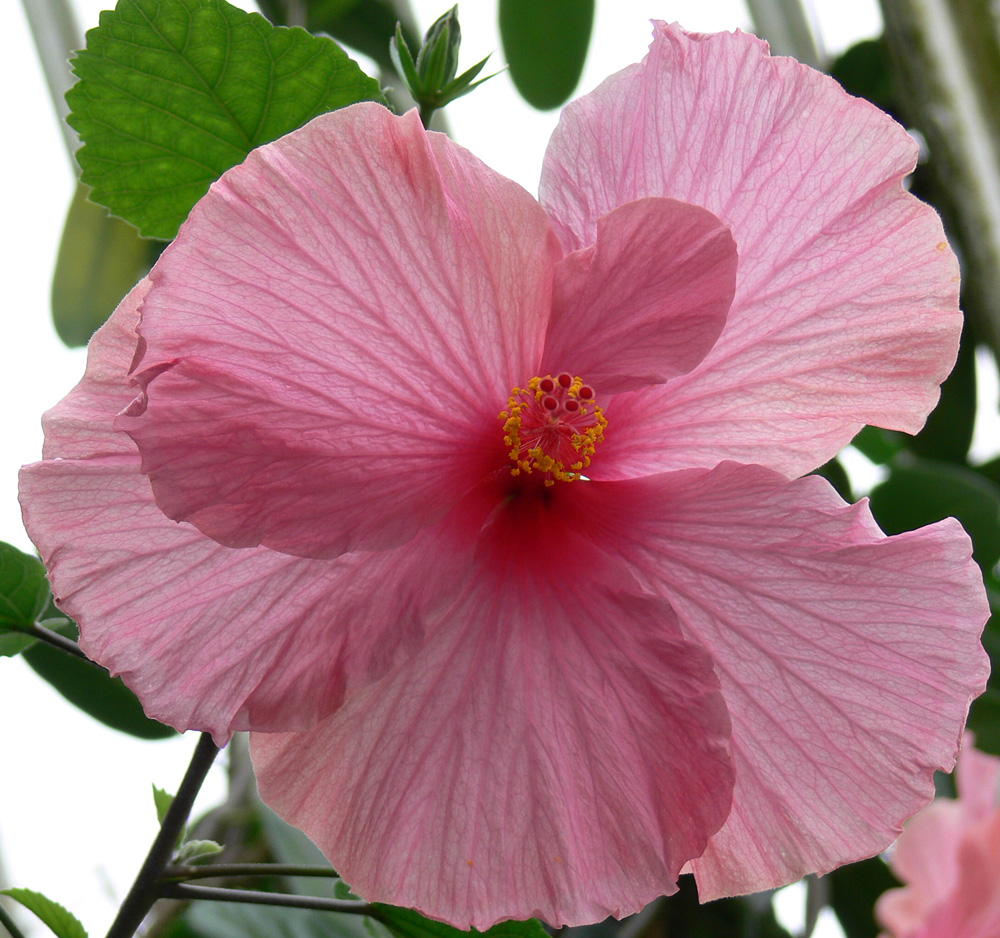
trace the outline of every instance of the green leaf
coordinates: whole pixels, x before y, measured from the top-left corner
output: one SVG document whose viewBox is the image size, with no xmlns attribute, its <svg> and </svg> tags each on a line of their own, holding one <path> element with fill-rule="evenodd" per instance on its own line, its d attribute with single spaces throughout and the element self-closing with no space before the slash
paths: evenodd
<svg viewBox="0 0 1000 938">
<path fill-rule="evenodd" d="M 58 938 L 88 938 L 86 930 L 78 919 L 64 907 L 40 893 L 22 888 L 9 888 L 0 890 L 0 894 L 13 898 L 35 914 Z"/>
<path fill-rule="evenodd" d="M 79 81 L 66 96 L 73 111 L 68 119 L 85 143 L 78 155 L 84 182 L 93 187 L 92 198 L 136 226 L 147 237 L 172 238 L 194 204 L 226 169 L 242 161 L 250 150 L 290 132 L 319 114 L 363 100 L 384 101 L 377 82 L 365 75 L 332 39 L 312 36 L 303 29 L 274 27 L 258 14 L 247 13 L 222 0 L 121 0 L 114 11 L 101 14 L 100 25 L 87 33 L 88 46 L 72 62 Z"/>
<path fill-rule="evenodd" d="M 905 446 L 905 436 L 900 433 L 873 426 L 866 426 L 855 437 L 851 444 L 872 462 L 878 465 L 883 465 L 891 461 Z"/>
<path fill-rule="evenodd" d="M 175 797 L 175 796 L 154 785 L 152 787 L 154 801 L 158 823 L 162 825 L 164 819 Z"/>
<path fill-rule="evenodd" d="M 829 886 L 830 904 L 848 938 L 876 938 L 880 931 L 874 916 L 874 905 L 879 896 L 888 889 L 900 885 L 885 862 L 879 856 L 856 863 L 847 865 L 835 870 L 826 877 Z"/>
<path fill-rule="evenodd" d="M 1000 756 L 1000 690 L 994 687 L 990 687 L 979 697 L 973 701 L 970 711 L 967 727 L 975 733 L 976 741 L 976 748 L 993 755 Z"/>
<path fill-rule="evenodd" d="M 65 221 L 53 278 L 51 300 L 53 321 L 57 334 L 68 347 L 85 346 L 92 335 L 107 319 L 127 292 L 148 272 L 164 247 L 163 242 L 141 238 L 135 227 L 109 214 L 106 208 L 90 201 L 88 187 L 78 184 Z"/>
<path fill-rule="evenodd" d="M 50 593 L 43 566 L 38 559 L 21 551 L 9 544 L 0 542 L 0 626 L 16 626 L 27 627 L 33 625 L 46 608 Z"/>
<path fill-rule="evenodd" d="M 890 534 L 906 531 L 952 516 L 960 521 L 973 540 L 975 560 L 988 572 L 1000 561 L 1000 487 L 976 472 L 956 465 L 924 459 L 913 459 L 905 464 L 894 466 L 888 478 L 873 489 L 870 496 L 872 511 L 883 530 Z"/>
<path fill-rule="evenodd" d="M 44 679 L 67 700 L 89 715 L 110 727 L 143 739 L 161 739 L 176 735 L 173 729 L 146 717 L 138 700 L 119 678 L 111 678 L 106 670 L 95 664 L 40 642 L 22 653 L 23 659 Z"/>
<path fill-rule="evenodd" d="M 193 840 L 184 842 L 176 852 L 174 861 L 179 864 L 193 862 L 222 852 L 223 846 L 213 840 Z"/>
<path fill-rule="evenodd" d="M 850 480 L 845 469 L 836 457 L 811 473 L 826 478 L 845 501 L 852 502 L 854 501 Z"/>
<path fill-rule="evenodd" d="M 888 45 L 882 36 L 881 38 L 864 40 L 848 48 L 831 66 L 830 72 L 850 94 L 865 98 L 895 116 L 899 113 L 898 98 L 894 84 L 894 77 L 890 62 Z"/>
<path fill-rule="evenodd" d="M 587 54 L 594 18 L 594 0 L 499 0 L 499 18 L 501 37 L 512 80 L 520 93 L 533 107 L 544 110 L 557 107 L 567 100 L 578 83 Z"/>
<path fill-rule="evenodd" d="M 384 925 L 398 938 L 457 938 L 464 935 L 485 935 L 491 938 L 547 938 L 547 934 L 538 920 L 500 922 L 485 932 L 479 932 L 474 929 L 466 932 L 440 922 L 426 918 L 413 910 L 376 903 L 373 917 Z"/>
<path fill-rule="evenodd" d="M 972 441 L 976 410 L 976 382 L 975 349 L 968 328 L 963 332 L 962 341 L 956 365 L 942 386 L 940 402 L 929 416 L 925 427 L 906 443 L 908 449 L 927 458 L 940 459 L 964 465 Z"/>
</svg>

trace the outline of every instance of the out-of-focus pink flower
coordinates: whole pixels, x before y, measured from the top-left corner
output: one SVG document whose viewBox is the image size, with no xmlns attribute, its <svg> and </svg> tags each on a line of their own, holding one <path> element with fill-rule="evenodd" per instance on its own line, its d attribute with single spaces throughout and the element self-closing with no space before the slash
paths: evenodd
<svg viewBox="0 0 1000 938">
<path fill-rule="evenodd" d="M 967 735 L 956 770 L 957 799 L 937 799 L 907 822 L 892 855 L 890 867 L 907 886 L 884 893 L 876 907 L 877 916 L 894 938 L 996 938 L 1000 933 L 1000 759 L 972 749 L 973 740 Z"/>
<path fill-rule="evenodd" d="M 955 358 L 960 327 L 957 266 L 935 213 L 903 190 L 917 151 L 906 133 L 881 112 L 746 34 L 690 35 L 659 23 L 649 55 L 567 109 L 545 156 L 540 203 L 446 138 L 372 104 L 332 113 L 252 154 L 211 188 L 155 268 L 93 340 L 86 378 L 46 419 L 46 459 L 23 470 L 23 509 L 63 608 L 78 619 L 87 653 L 126 679 L 155 718 L 227 737 L 249 728 L 262 796 L 315 840 L 359 893 L 465 926 L 530 915 L 570 925 L 633 912 L 693 869 L 703 898 L 763 889 L 881 851 L 932 793 L 933 769 L 952 766 L 970 698 L 982 690 L 988 666 L 978 638 L 988 610 L 967 537 L 953 520 L 887 539 L 863 504 L 847 506 L 821 477 L 794 478 L 831 458 L 865 423 L 917 431 Z"/>
</svg>

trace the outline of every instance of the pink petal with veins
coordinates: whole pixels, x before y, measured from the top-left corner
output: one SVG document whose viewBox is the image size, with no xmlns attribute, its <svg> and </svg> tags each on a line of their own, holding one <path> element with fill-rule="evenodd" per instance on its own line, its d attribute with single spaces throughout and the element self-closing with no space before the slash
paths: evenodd
<svg viewBox="0 0 1000 938">
<path fill-rule="evenodd" d="M 787 58 L 768 58 L 766 43 L 742 33 L 699 35 L 659 23 L 647 59 L 615 75 L 566 108 L 545 156 L 540 195 L 567 250 L 583 249 L 596 238 L 599 218 L 623 204 L 654 195 L 701 205 L 731 227 L 740 255 L 736 292 L 723 335 L 697 368 L 663 386 L 616 403 L 618 431 L 606 454 L 618 475 L 637 475 L 690 466 L 710 467 L 725 459 L 770 466 L 794 477 L 831 459 L 867 423 L 916 433 L 938 398 L 938 386 L 955 362 L 961 325 L 958 303 L 958 268 L 935 211 L 903 190 L 903 179 L 915 166 L 917 146 L 900 125 L 868 103 L 848 96 L 834 80 Z M 631 469 L 617 455 L 618 446 L 627 447 Z"/>
</svg>

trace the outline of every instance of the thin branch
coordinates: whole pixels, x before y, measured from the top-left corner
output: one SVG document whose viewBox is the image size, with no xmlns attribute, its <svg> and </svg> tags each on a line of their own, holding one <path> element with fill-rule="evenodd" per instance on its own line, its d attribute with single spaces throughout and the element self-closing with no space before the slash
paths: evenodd
<svg viewBox="0 0 1000 938">
<path fill-rule="evenodd" d="M 219 750 L 208 733 L 202 733 L 184 778 L 161 824 L 160 830 L 119 912 L 108 933 L 106 938 L 131 938 L 156 900 L 162 896 L 160 879 L 172 856 L 178 840 L 190 813 L 195 798 Z"/>
<path fill-rule="evenodd" d="M 20 632 L 93 664 L 76 642 L 38 624 L 34 623 L 30 626 L 16 628 Z"/>
<path fill-rule="evenodd" d="M 227 864 L 211 864 L 200 866 L 170 866 L 166 868 L 160 881 L 164 883 L 169 881 L 178 882 L 197 879 L 277 876 L 288 877 L 296 876 L 338 878 L 337 872 L 331 868 L 312 865 L 302 865 L 271 863 L 231 863 Z"/>
<path fill-rule="evenodd" d="M 11 938 L 26 938 L 20 930 L 13 919 L 0 902 L 0 923 L 7 931 Z"/>
<path fill-rule="evenodd" d="M 185 900 L 207 900 L 310 909 L 371 916 L 377 914 L 373 904 L 358 900 L 346 900 L 235 889 L 174 883 L 166 883 L 161 886 L 161 895 L 165 898 Z"/>
</svg>

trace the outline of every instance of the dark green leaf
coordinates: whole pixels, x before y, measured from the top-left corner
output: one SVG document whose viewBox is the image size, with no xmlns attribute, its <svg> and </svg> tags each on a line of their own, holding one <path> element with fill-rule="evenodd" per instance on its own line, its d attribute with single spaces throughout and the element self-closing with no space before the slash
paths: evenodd
<svg viewBox="0 0 1000 938">
<path fill-rule="evenodd" d="M 85 142 L 78 154 L 84 182 L 93 187 L 92 198 L 135 225 L 147 236 L 169 239 L 210 184 L 227 169 L 243 160 L 251 149 L 290 132 L 321 113 L 363 100 L 384 101 L 377 82 L 369 77 L 330 39 L 310 35 L 304 29 L 272 27 L 260 14 L 247 13 L 221 0 L 120 0 L 115 11 L 102 13 L 99 27 L 87 32 L 88 46 L 72 63 L 79 81 L 66 97 L 72 109 L 69 121 Z"/>
<path fill-rule="evenodd" d="M 876 938 L 880 931 L 874 917 L 874 905 L 879 896 L 888 889 L 900 885 L 889 869 L 888 865 L 878 857 L 841 867 L 826 876 L 830 892 L 830 905 L 837 916 L 847 938 Z"/>
<path fill-rule="evenodd" d="M 520 93 L 531 105 L 539 109 L 556 108 L 567 100 L 578 83 L 587 54 L 594 19 L 594 0 L 499 0 L 499 18 L 501 37 L 512 80 Z"/>
<path fill-rule="evenodd" d="M 58 938 L 87 938 L 87 932 L 79 920 L 64 907 L 38 892 L 22 888 L 9 888 L 0 890 L 0 894 L 13 898 L 35 914 Z"/>
<path fill-rule="evenodd" d="M 93 334 L 107 319 L 123 297 L 149 270 L 164 247 L 164 242 L 141 238 L 136 228 L 108 213 L 107 209 L 88 200 L 89 188 L 78 183 L 65 223 L 58 253 L 52 287 L 52 312 L 54 325 L 61 340 L 70 347 L 85 346 Z"/>
<path fill-rule="evenodd" d="M 37 643 L 21 655 L 29 665 L 71 703 L 101 722 L 113 728 L 140 738 L 157 739 L 174 736 L 174 730 L 146 717 L 138 700 L 119 678 L 111 678 L 106 670 L 93 663 L 73 656 L 43 643 Z"/>
<path fill-rule="evenodd" d="M 828 480 L 844 500 L 850 502 L 854 501 L 850 480 L 844 468 L 838 459 L 834 458 L 814 471 L 814 474 L 822 476 Z"/>
<path fill-rule="evenodd" d="M 0 626 L 19 626 L 26 627 L 34 624 L 45 610 L 50 594 L 43 565 L 37 558 L 22 552 L 11 545 L 0 542 Z"/>
<path fill-rule="evenodd" d="M 997 457 L 984 464 L 974 467 L 975 471 L 996 484 L 1000 486 L 1000 457 Z"/>
<path fill-rule="evenodd" d="M 154 785 L 152 787 L 154 801 L 158 823 L 162 824 L 163 820 L 173 801 L 175 796 Z"/>
<path fill-rule="evenodd" d="M 973 701 L 970 711 L 967 727 L 975 733 L 976 741 L 976 748 L 991 754 L 1000 756 L 1000 689 L 989 687 L 984 694 Z"/>
<path fill-rule="evenodd" d="M 375 918 L 389 929 L 396 938 L 456 938 L 463 935 L 485 935 L 491 938 L 547 938 L 547 934 L 539 922 L 535 920 L 501 922 L 485 932 L 479 932 L 474 929 L 469 932 L 465 932 L 440 922 L 426 918 L 413 910 L 380 904 L 375 904 Z"/>
<path fill-rule="evenodd" d="M 860 431 L 852 441 L 852 445 L 856 448 L 872 462 L 878 465 L 882 465 L 892 460 L 905 446 L 906 438 L 904 434 L 873 426 L 867 426 Z"/>
<path fill-rule="evenodd" d="M 867 99 L 889 113 L 895 114 L 899 111 L 887 42 L 882 38 L 862 41 L 849 48 L 833 63 L 830 72 L 849 93 Z"/>
<path fill-rule="evenodd" d="M 394 68 L 389 56 L 389 41 L 394 34 L 397 22 L 401 22 L 403 35 L 411 49 L 419 48 L 419 37 L 410 19 L 409 7 L 405 0 L 397 5 L 393 0 L 297 0 L 259 0 L 258 4 L 265 16 L 277 25 L 301 24 L 304 10 L 305 26 L 311 33 L 325 33 L 374 59 L 382 70 L 389 72 Z"/>
<path fill-rule="evenodd" d="M 956 465 L 928 460 L 914 459 L 906 464 L 894 466 L 888 478 L 871 491 L 871 507 L 880 526 L 889 534 L 910 530 L 951 516 L 959 519 L 973 540 L 975 557 L 984 570 L 991 570 L 1000 558 L 1000 487 L 973 471 Z"/>
<path fill-rule="evenodd" d="M 964 465 L 972 440 L 976 410 L 976 394 L 975 353 L 974 346 L 967 329 L 963 334 L 962 343 L 955 367 L 941 388 L 941 398 L 936 408 L 930 415 L 924 428 L 906 443 L 908 449 L 928 458 L 944 460 Z"/>
</svg>

